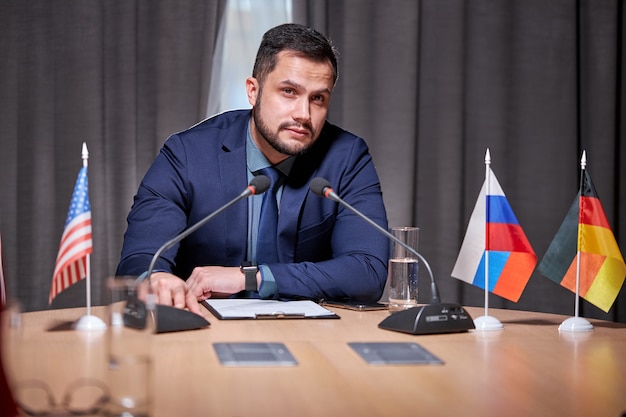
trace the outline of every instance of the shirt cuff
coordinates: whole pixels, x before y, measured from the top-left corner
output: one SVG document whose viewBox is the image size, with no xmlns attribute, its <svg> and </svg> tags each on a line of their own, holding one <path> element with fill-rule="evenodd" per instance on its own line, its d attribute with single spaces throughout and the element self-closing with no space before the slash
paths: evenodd
<svg viewBox="0 0 626 417">
<path fill-rule="evenodd" d="M 147 278 L 148 271 L 145 271 L 137 277 L 137 280 L 143 280 Z M 152 274 L 159 272 L 165 272 L 169 273 L 169 271 L 160 269 L 157 269 L 152 271 Z"/>
<path fill-rule="evenodd" d="M 268 266 L 264 265 L 259 265 L 259 269 L 261 273 L 261 283 L 258 291 L 260 296 L 265 299 L 271 299 L 276 297 L 278 291 L 274 276 Z"/>
</svg>

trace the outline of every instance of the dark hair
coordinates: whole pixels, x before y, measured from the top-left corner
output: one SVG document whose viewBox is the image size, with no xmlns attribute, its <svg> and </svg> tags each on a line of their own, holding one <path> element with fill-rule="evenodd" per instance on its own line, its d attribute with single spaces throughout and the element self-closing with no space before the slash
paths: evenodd
<svg viewBox="0 0 626 417">
<path fill-rule="evenodd" d="M 336 49 L 326 37 L 314 29 L 302 25 L 289 23 L 277 26 L 267 31 L 263 37 L 257 53 L 252 75 L 262 84 L 266 77 L 276 67 L 276 57 L 279 52 L 287 50 L 296 52 L 307 58 L 317 62 L 329 61 L 332 66 L 334 79 L 333 83 L 336 83 L 338 76 L 337 53 Z"/>
</svg>

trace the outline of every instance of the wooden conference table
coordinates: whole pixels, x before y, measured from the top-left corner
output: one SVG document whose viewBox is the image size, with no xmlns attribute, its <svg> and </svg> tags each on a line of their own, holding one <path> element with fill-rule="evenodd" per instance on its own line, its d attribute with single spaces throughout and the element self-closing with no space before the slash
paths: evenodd
<svg viewBox="0 0 626 417">
<path fill-rule="evenodd" d="M 342 319 L 253 320 L 221 321 L 204 311 L 212 326 L 206 329 L 155 335 L 155 416 L 239 416 L 244 417 L 295 416 L 525 416 L 571 416 L 620 417 L 626 412 L 626 325 L 590 319 L 595 330 L 581 334 L 560 334 L 557 327 L 567 316 L 521 311 L 490 309 L 489 313 L 504 324 L 504 330 L 417 336 L 380 329 L 376 325 L 388 315 L 387 311 L 362 312 L 334 309 Z M 73 351 L 87 345 L 93 346 L 95 353 L 104 343 L 102 337 L 88 332 L 48 330 L 54 323 L 75 320 L 86 312 L 84 308 L 23 313 L 23 341 L 40 339 L 36 355 L 22 351 L 22 367 L 40 367 L 39 360 L 45 360 L 47 372 L 39 371 L 60 398 L 66 376 L 80 366 L 80 356 Z M 299 363 L 295 367 L 228 367 L 220 363 L 213 347 L 215 342 L 283 342 Z M 348 342 L 415 342 L 442 360 L 444 365 L 369 365 L 348 346 Z M 475 318 L 483 314 L 483 309 L 469 307 L 468 311 Z M 93 314 L 104 318 L 103 307 L 95 307 Z M 92 353 L 91 363 L 98 362 L 99 354 Z"/>
</svg>

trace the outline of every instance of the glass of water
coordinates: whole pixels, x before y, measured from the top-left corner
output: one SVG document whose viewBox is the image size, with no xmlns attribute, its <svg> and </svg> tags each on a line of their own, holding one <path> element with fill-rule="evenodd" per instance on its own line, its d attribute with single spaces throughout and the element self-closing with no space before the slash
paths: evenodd
<svg viewBox="0 0 626 417">
<path fill-rule="evenodd" d="M 405 247 L 397 243 L 392 241 L 388 272 L 389 296 L 389 308 L 390 312 L 394 312 L 403 310 L 417 306 L 418 298 L 418 270 L 419 266 L 417 257 L 413 254 Z M 403 226 L 401 227 L 393 227 L 390 232 L 402 242 L 416 251 L 418 250 L 419 232 L 419 228 L 411 226 Z"/>
</svg>

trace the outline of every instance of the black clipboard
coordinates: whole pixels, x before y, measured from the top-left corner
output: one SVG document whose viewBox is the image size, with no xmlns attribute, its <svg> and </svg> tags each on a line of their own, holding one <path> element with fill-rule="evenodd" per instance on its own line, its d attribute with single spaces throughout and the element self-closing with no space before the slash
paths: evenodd
<svg viewBox="0 0 626 417">
<path fill-rule="evenodd" d="M 310 300 L 282 301 L 274 300 L 252 299 L 208 299 L 201 302 L 201 304 L 220 320 L 249 320 L 278 319 L 339 319 L 340 317 L 332 311 Z"/>
</svg>

